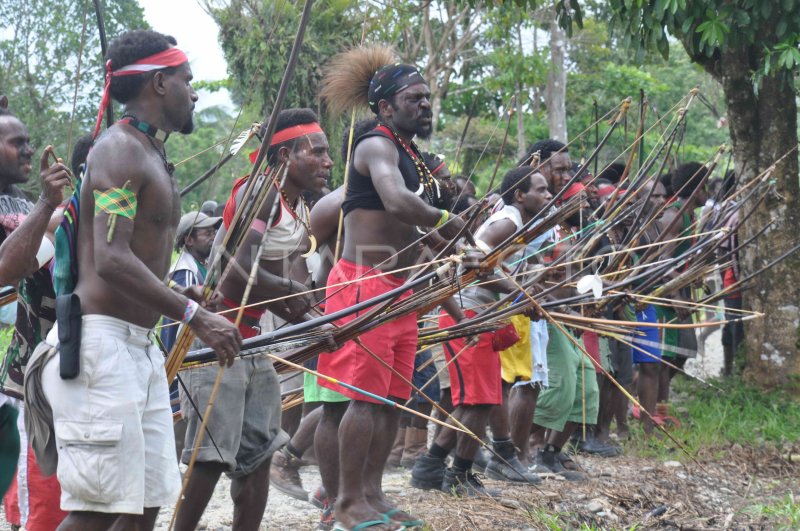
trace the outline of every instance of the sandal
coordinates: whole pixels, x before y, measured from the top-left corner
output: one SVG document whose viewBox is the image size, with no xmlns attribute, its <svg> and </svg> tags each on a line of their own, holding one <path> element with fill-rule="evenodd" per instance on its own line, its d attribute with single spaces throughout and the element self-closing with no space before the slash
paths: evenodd
<svg viewBox="0 0 800 531">
<path fill-rule="evenodd" d="M 368 520 L 360 523 L 349 529 L 345 527 L 340 522 L 336 521 L 333 528 L 334 531 L 362 531 L 369 528 L 381 525 L 392 525 L 390 520 L 384 513 L 382 520 Z M 406 528 L 400 523 L 401 527 L 395 529 L 392 531 L 401 531 Z"/>
<path fill-rule="evenodd" d="M 424 521 L 420 519 L 413 519 L 409 520 L 393 520 L 403 525 L 403 529 L 408 529 L 421 526 L 424 524 Z M 393 515 L 406 511 L 398 508 L 394 508 L 384 513 L 383 512 L 384 517 L 391 521 Z"/>
</svg>

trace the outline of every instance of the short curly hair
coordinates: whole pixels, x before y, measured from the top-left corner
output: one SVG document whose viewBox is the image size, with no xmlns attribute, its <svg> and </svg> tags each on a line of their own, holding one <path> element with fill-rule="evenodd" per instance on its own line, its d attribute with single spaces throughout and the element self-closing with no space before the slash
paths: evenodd
<svg viewBox="0 0 800 531">
<path fill-rule="evenodd" d="M 123 33 L 111 42 L 107 52 L 106 59 L 111 61 L 112 70 L 116 70 L 142 59 L 163 51 L 178 44 L 174 37 L 149 30 L 134 30 Z M 112 77 L 110 85 L 110 94 L 113 99 L 123 104 L 137 97 L 141 91 L 146 82 L 153 78 L 154 72 L 147 73 Z M 176 67 L 168 67 L 157 71 L 169 74 L 175 73 Z"/>
<path fill-rule="evenodd" d="M 687 199 L 692 196 L 708 172 L 708 168 L 697 162 L 688 162 L 683 164 L 673 171 L 671 177 L 671 187 L 674 194 L 683 199 Z"/>
<path fill-rule="evenodd" d="M 540 163 L 543 163 L 550 159 L 552 155 L 560 152 L 564 154 L 568 152 L 567 146 L 563 143 L 554 139 L 545 139 L 536 142 L 529 148 L 527 153 L 518 163 L 518 165 L 529 165 L 534 153 L 539 152 L 540 154 Z"/>
<path fill-rule="evenodd" d="M 506 205 L 512 204 L 514 200 L 514 193 L 518 190 L 526 194 L 530 189 L 531 185 L 530 176 L 536 173 L 530 166 L 523 166 L 521 167 L 513 168 L 506 173 L 502 181 L 500 189 L 500 193 L 503 200 Z"/>
</svg>

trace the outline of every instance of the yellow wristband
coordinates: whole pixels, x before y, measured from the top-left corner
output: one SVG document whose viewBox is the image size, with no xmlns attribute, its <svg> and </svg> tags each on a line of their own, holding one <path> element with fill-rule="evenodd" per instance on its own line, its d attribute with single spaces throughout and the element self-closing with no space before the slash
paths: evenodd
<svg viewBox="0 0 800 531">
<path fill-rule="evenodd" d="M 438 229 L 440 227 L 448 221 L 450 215 L 449 211 L 442 209 L 441 210 L 442 214 L 439 220 L 435 225 L 434 228 Z"/>
</svg>

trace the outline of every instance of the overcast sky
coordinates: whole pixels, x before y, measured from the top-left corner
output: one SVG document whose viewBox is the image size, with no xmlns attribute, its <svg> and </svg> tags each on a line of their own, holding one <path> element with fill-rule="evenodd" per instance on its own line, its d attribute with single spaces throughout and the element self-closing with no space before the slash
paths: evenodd
<svg viewBox="0 0 800 531">
<path fill-rule="evenodd" d="M 138 0 L 144 11 L 146 20 L 154 30 L 173 36 L 177 39 L 179 47 L 188 54 L 195 80 L 217 81 L 227 77 L 227 66 L 218 39 L 218 28 L 213 20 L 200 5 L 198 0 Z M 220 91 L 212 94 L 200 90 L 198 105 L 198 109 L 220 104 L 231 110 L 233 107 L 227 91 Z"/>
</svg>

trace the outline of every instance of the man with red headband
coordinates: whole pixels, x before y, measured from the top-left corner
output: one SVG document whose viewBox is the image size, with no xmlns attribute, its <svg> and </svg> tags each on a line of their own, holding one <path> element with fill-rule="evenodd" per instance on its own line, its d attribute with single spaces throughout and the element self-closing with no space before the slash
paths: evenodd
<svg viewBox="0 0 800 531">
<path fill-rule="evenodd" d="M 286 109 L 279 114 L 275 132 L 267 153 L 267 163 L 278 170 L 278 181 L 273 185 L 234 258 L 237 267 L 224 277 L 219 286 L 230 320 L 234 320 L 248 284 L 248 278 L 254 262 L 259 264 L 256 281 L 252 283 L 248 304 L 264 302 L 245 309 L 238 329 L 244 338 L 260 334 L 259 322 L 267 309 L 286 322 L 298 323 L 309 319 L 310 299 L 304 283 L 307 267 L 296 267 L 303 257 L 314 252 L 315 242 L 311 239 L 309 209 L 300 193 L 305 190 L 320 191 L 327 183 L 332 165 L 327 138 L 312 109 Z M 259 529 L 268 497 L 271 456 L 290 439 L 281 428 L 281 407 L 280 384 L 271 360 L 265 357 L 252 356 L 238 361 L 222 378 L 207 425 L 211 437 L 204 438 L 176 520 L 176 530 L 192 530 L 196 528 L 220 476 L 224 471 L 232 480 L 231 493 L 234 504 L 233 529 Z M 189 462 L 202 421 L 196 412 L 206 410 L 218 371 L 216 367 L 200 367 L 185 372 L 185 385 L 197 409 L 190 406 L 187 395 L 182 392 L 187 421 L 186 443 L 182 458 L 184 464 Z M 237 207 L 249 199 L 245 196 L 247 177 L 235 183 L 223 214 L 223 225 L 217 234 L 216 249 L 231 226 Z"/>
<path fill-rule="evenodd" d="M 57 300 L 57 326 L 34 352 L 29 368 L 41 358 L 41 385 L 52 412 L 58 460 L 58 477 L 62 487 L 61 508 L 71 512 L 59 529 L 73 530 L 118 529 L 152 529 L 160 506 L 176 502 L 180 487 L 180 473 L 175 459 L 171 409 L 162 353 L 152 337 L 152 328 L 162 315 L 189 325 L 202 340 L 214 348 L 221 362 L 231 364 L 242 342 L 238 332 L 228 321 L 200 307 L 198 303 L 164 285 L 180 212 L 180 196 L 163 144 L 171 132 L 189 133 L 193 130 L 192 114 L 197 95 L 191 87 L 192 74 L 186 56 L 176 48 L 173 38 L 151 31 L 133 31 L 122 34 L 109 46 L 107 94 L 125 106 L 124 118 L 99 137 L 90 153 L 79 197 L 80 211 L 76 244 L 77 274 L 73 291 Z"/>
<path fill-rule="evenodd" d="M 331 111 L 347 111 L 366 104 L 378 118 L 380 125 L 356 140 L 344 203 L 344 242 L 341 259 L 334 265 L 328 280 L 326 313 L 331 313 L 404 285 L 404 275 L 391 272 L 413 265 L 418 257 L 416 241 L 419 237 L 418 226 L 424 234 L 435 228 L 445 238 L 453 238 L 465 224 L 443 207 L 441 191 L 413 141 L 415 137 L 428 138 L 432 132 L 432 111 L 428 84 L 414 66 L 395 63 L 391 52 L 382 48 L 355 48 L 334 58 L 324 79 L 321 96 Z M 362 394 L 356 393 L 320 378 L 319 385 L 339 392 L 352 399 L 339 427 L 340 482 L 335 512 L 338 523 L 346 529 L 372 529 L 382 531 L 418 525 L 422 522 L 392 505 L 384 496 L 381 486 L 383 470 L 398 429 L 398 411 Z M 410 398 L 410 386 L 417 341 L 416 315 L 412 313 L 360 335 L 359 343 L 350 342 L 335 353 L 319 355 L 318 371 L 376 395 L 403 403 Z M 354 315 L 341 320 L 341 324 L 353 319 Z"/>
</svg>

